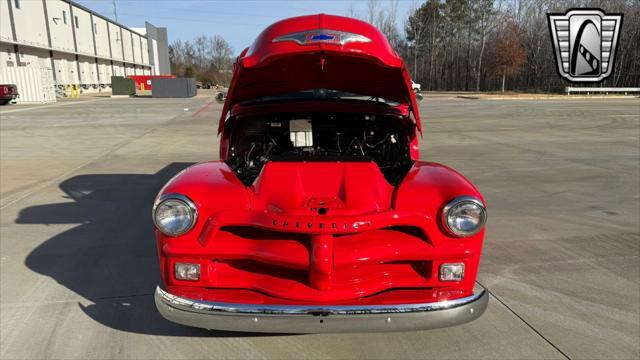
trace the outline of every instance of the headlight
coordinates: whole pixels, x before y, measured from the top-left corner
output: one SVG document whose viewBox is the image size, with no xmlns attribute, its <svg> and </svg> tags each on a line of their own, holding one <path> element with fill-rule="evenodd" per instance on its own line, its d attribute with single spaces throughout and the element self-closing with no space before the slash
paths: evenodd
<svg viewBox="0 0 640 360">
<path fill-rule="evenodd" d="M 189 231 L 195 225 L 197 217 L 197 210 L 195 205 L 190 199 L 183 195 L 179 194 L 166 194 L 160 198 L 154 207 L 153 212 L 153 220 L 156 227 L 164 234 L 170 236 L 179 236 Z"/>
<path fill-rule="evenodd" d="M 480 231 L 485 223 L 486 219 L 486 210 L 484 204 L 477 198 L 469 196 L 463 196 L 453 200 L 444 207 L 442 217 L 442 221 L 444 226 L 452 235 L 460 237 L 465 237 L 473 235 Z"/>
</svg>

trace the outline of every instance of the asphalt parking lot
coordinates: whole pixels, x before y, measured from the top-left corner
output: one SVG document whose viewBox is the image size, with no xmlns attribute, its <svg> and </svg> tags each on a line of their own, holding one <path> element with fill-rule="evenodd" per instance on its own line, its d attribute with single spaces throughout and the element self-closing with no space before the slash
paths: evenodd
<svg viewBox="0 0 640 360">
<path fill-rule="evenodd" d="M 599 358 L 640 358 L 640 99 L 536 100 L 478 100 L 429 96 L 421 103 L 424 128 L 421 158 L 451 165 L 474 181 L 486 197 L 489 209 L 487 235 L 478 282 L 492 290 L 488 311 L 475 322 L 447 329 L 401 333 L 308 335 L 267 335 L 217 332 L 185 327 L 163 320 L 154 307 L 153 291 L 159 279 L 150 214 L 154 195 L 170 177 L 190 164 L 217 158 L 217 120 L 221 106 L 206 97 L 187 99 L 85 99 L 48 106 L 8 106 L 0 109 L 0 322 L 1 358 L 348 358 Z"/>
</svg>

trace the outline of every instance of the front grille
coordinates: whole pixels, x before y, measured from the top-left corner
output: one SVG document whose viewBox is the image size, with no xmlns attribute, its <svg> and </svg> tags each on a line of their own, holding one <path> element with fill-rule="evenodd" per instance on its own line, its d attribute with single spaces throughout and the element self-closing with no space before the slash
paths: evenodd
<svg viewBox="0 0 640 360">
<path fill-rule="evenodd" d="M 361 298 L 393 289 L 424 289 L 434 286 L 433 267 L 429 255 L 434 249 L 421 229 L 408 226 L 397 226 L 346 234 L 304 234 L 269 230 L 250 226 L 223 226 L 207 241 L 208 255 L 211 262 L 209 280 L 212 288 L 248 289 L 279 298 L 304 301 L 337 301 Z"/>
</svg>

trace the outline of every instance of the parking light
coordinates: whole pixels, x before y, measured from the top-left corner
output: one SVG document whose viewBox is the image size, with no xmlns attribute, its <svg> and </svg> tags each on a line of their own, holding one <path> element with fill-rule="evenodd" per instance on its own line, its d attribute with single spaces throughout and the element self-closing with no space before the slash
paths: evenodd
<svg viewBox="0 0 640 360">
<path fill-rule="evenodd" d="M 195 281 L 199 280 L 200 276 L 200 264 L 188 263 L 183 263 L 177 262 L 174 267 L 175 275 L 176 279 L 181 280 L 191 281 Z"/>
<path fill-rule="evenodd" d="M 440 266 L 439 277 L 440 281 L 461 281 L 464 277 L 464 263 L 445 263 Z"/>
</svg>

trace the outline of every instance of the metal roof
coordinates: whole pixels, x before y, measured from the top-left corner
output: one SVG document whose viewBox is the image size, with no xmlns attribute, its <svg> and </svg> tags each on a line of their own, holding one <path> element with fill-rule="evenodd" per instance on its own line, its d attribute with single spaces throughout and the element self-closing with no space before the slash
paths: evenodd
<svg viewBox="0 0 640 360">
<path fill-rule="evenodd" d="M 88 8 L 74 1 L 70 0 L 61 0 L 68 3 L 73 6 L 88 12 L 93 15 L 96 16 L 113 24 L 126 29 L 145 38 L 147 38 L 147 36 L 135 31 L 128 27 L 107 17 L 100 14 L 95 11 Z"/>
</svg>

